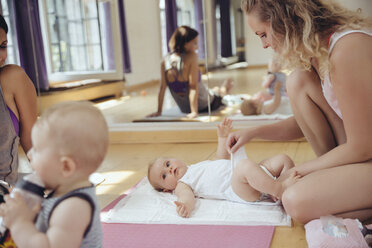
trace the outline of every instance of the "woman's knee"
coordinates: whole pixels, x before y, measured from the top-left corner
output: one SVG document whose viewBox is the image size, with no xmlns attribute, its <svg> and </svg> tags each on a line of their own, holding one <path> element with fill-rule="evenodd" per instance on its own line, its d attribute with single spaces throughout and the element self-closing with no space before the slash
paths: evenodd
<svg viewBox="0 0 372 248">
<path fill-rule="evenodd" d="M 306 205 L 306 199 L 303 194 L 296 189 L 296 187 L 290 187 L 284 191 L 282 197 L 282 203 L 285 210 L 293 219 L 301 223 L 305 223 L 309 221 L 309 218 Z"/>
<path fill-rule="evenodd" d="M 309 89 L 311 86 L 319 87 L 319 79 L 312 71 L 298 70 L 294 70 L 288 77 L 286 81 L 286 86 L 289 97 L 293 99 L 297 96 L 304 96 L 300 93 L 306 93 Z"/>
</svg>

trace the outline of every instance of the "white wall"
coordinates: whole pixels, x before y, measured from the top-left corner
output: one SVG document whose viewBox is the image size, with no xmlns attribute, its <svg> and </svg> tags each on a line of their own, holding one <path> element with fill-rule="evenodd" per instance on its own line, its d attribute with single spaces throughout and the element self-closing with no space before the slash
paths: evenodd
<svg viewBox="0 0 372 248">
<path fill-rule="evenodd" d="M 159 0 L 132 0 L 128 1 L 125 1 L 125 13 L 129 47 L 132 73 L 125 74 L 126 83 L 130 86 L 147 82 L 153 80 L 158 80 L 160 76 L 161 48 L 160 12 L 159 9 Z"/>
<path fill-rule="evenodd" d="M 372 0 L 338 0 L 338 2 L 347 8 L 348 8 L 351 10 L 356 10 L 359 8 L 363 9 L 362 10 L 363 15 L 368 16 L 372 16 Z"/>
<path fill-rule="evenodd" d="M 246 53 L 246 60 L 249 65 L 259 65 L 266 64 L 271 56 L 272 52 L 271 48 L 263 49 L 260 39 L 250 29 L 247 23 L 247 21 L 245 18 L 246 42 L 246 47 L 245 45 Z M 364 15 L 368 16 L 372 16 L 372 0 L 336 0 L 341 4 L 346 7 L 352 10 L 357 10 L 355 9 L 361 8 Z"/>
</svg>

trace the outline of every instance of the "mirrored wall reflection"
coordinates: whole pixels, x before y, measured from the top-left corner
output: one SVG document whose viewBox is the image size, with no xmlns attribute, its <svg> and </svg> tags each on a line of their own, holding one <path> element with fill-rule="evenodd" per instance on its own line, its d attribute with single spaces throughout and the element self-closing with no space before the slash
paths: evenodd
<svg viewBox="0 0 372 248">
<path fill-rule="evenodd" d="M 58 96 L 44 105 L 39 103 L 41 110 L 58 101 L 77 99 L 65 94 L 70 88 L 94 86 L 94 92 L 89 92 L 87 98 L 93 99 L 113 96 L 117 98 L 107 98 L 96 101 L 110 121 L 115 124 L 126 123 L 143 118 L 156 110 L 158 86 L 160 75 L 160 62 L 168 51 L 167 44 L 171 27 L 187 25 L 199 31 L 199 46 L 198 53 L 203 82 L 208 82 L 209 88 L 221 85 L 226 78 L 231 78 L 235 83 L 232 94 L 251 94 L 260 90 L 261 79 L 266 73 L 266 66 L 271 55 L 270 49 L 263 50 L 260 41 L 247 27 L 244 15 L 240 9 L 241 0 L 139 0 L 135 1 L 115 0 L 1 0 L 1 11 L 9 25 L 8 42 L 8 63 L 14 63 L 22 66 L 33 82 L 38 93 L 44 96 Z M 369 0 L 336 0 L 347 7 L 354 10 L 360 8 L 365 15 L 372 15 L 372 7 Z M 172 98 L 168 93 L 165 104 L 172 107 Z M 255 70 L 241 70 L 246 64 L 259 69 Z M 140 85 L 152 86 L 143 90 Z M 208 78 L 205 72 L 208 64 Z M 120 82 L 125 80 L 125 88 Z M 86 94 L 78 93 L 80 98 Z M 166 17 L 173 12 L 172 18 Z M 173 19 L 173 24 L 168 23 Z M 203 2 L 205 11 L 203 14 Z"/>
<path fill-rule="evenodd" d="M 199 32 L 199 46 L 198 53 L 200 65 L 200 69 L 203 73 L 202 80 L 211 88 L 222 85 L 223 81 L 230 76 L 235 82 L 238 77 L 243 78 L 237 81 L 245 81 L 245 75 L 241 73 L 237 75 L 232 74 L 230 69 L 229 73 L 224 69 L 229 65 L 245 62 L 245 36 L 244 17 L 240 7 L 241 0 L 221 1 L 209 1 L 186 0 L 168 1 L 160 0 L 157 5 L 153 3 L 148 4 L 149 9 L 143 9 L 134 13 L 134 9 L 139 5 L 129 1 L 125 3 L 127 24 L 130 31 L 133 19 L 141 19 L 142 23 L 141 27 L 136 26 L 136 28 L 140 28 L 142 32 L 131 32 L 128 37 L 131 55 L 132 69 L 132 73 L 125 74 L 126 82 L 129 87 L 138 85 L 142 82 L 149 82 L 160 78 L 160 62 L 163 56 L 168 53 L 168 45 L 169 29 L 169 23 L 172 19 L 176 21 L 175 27 L 183 25 L 189 26 L 195 29 Z M 128 98 L 133 98 L 141 96 L 145 104 L 140 106 L 143 107 L 142 116 L 135 116 L 135 119 L 143 119 L 146 115 L 156 111 L 157 105 L 157 94 L 158 88 L 154 87 L 150 92 L 139 91 L 130 93 Z M 166 93 L 163 110 L 170 108 L 174 105 L 171 95 Z M 159 9 L 159 22 L 154 24 L 153 16 L 155 7 Z M 117 123 L 131 121 L 122 116 L 120 117 L 113 117 L 113 122 Z M 152 41 L 144 46 L 136 45 L 142 42 L 145 36 Z M 207 65 L 209 66 L 210 77 L 205 74 Z M 203 3 L 205 3 L 205 15 L 203 15 Z M 173 9 L 173 14 L 176 13 L 176 18 L 169 13 Z M 216 74 L 214 73 L 216 69 L 223 71 Z M 204 58 L 207 53 L 208 59 Z M 159 46 L 161 52 L 159 55 Z"/>
</svg>

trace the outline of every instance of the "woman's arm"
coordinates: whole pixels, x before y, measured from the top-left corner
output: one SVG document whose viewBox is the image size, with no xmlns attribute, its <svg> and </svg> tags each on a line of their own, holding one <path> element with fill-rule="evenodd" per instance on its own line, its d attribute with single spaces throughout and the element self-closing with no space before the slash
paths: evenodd
<svg viewBox="0 0 372 248">
<path fill-rule="evenodd" d="M 158 108 L 157 112 L 155 112 L 151 114 L 147 115 L 147 117 L 153 117 L 160 116 L 162 112 L 162 110 L 164 99 L 165 92 L 166 88 L 165 73 L 165 69 L 164 60 L 161 64 L 161 70 L 160 74 L 161 76 L 159 93 L 158 94 Z"/>
<path fill-rule="evenodd" d="M 300 138 L 304 137 L 303 134 L 294 117 L 290 117 L 286 119 L 272 124 L 271 124 L 254 127 L 241 130 L 231 133 L 228 137 L 226 142 L 227 150 L 231 153 L 235 152 L 242 146 L 250 141 L 251 139 L 256 138 L 267 140 L 280 141 L 286 141 Z"/>
<path fill-rule="evenodd" d="M 13 96 L 15 104 L 16 110 L 18 113 L 19 123 L 20 129 L 19 134 L 20 138 L 20 142 L 25 153 L 32 147 L 31 138 L 31 130 L 37 118 L 37 99 L 35 87 L 30 79 L 22 68 L 16 65 L 9 65 L 4 67 L 2 71 L 2 79 Z"/>
<path fill-rule="evenodd" d="M 340 39 L 336 44 L 330 58 L 330 77 L 335 94 L 337 98 L 342 115 L 346 134 L 346 143 L 340 145 L 316 159 L 295 167 L 300 174 L 305 175 L 317 170 L 327 168 L 366 161 L 372 159 L 372 96 L 372 73 L 370 69 L 372 62 L 372 37 L 359 33 L 350 34 Z"/>
<path fill-rule="evenodd" d="M 195 205 L 195 197 L 193 192 L 191 188 L 187 185 L 181 182 L 179 182 L 176 187 L 175 192 L 176 195 L 178 199 L 175 203 L 177 207 L 177 213 L 182 217 L 188 218 L 193 210 Z"/>
<path fill-rule="evenodd" d="M 199 79 L 198 58 L 196 53 L 194 53 L 188 56 L 190 56 L 190 63 L 189 84 L 189 94 L 190 108 L 191 112 L 187 115 L 189 118 L 193 118 L 197 116 L 198 114 L 198 97 L 199 91 L 198 87 Z"/>
</svg>

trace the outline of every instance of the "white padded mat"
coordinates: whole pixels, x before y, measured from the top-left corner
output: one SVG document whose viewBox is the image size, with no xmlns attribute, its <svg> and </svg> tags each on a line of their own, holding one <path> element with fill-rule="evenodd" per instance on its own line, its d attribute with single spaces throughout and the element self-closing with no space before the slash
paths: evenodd
<svg viewBox="0 0 372 248">
<path fill-rule="evenodd" d="M 198 198 L 196 206 L 189 219 L 178 216 L 174 202 L 177 198 L 174 194 L 159 192 L 155 191 L 145 177 L 129 195 L 120 200 L 110 211 L 101 213 L 101 221 L 108 223 L 134 223 L 157 224 L 204 224 L 227 225 L 260 225 L 291 226 L 291 217 L 285 213 L 282 206 L 275 203 L 267 202 L 247 204 L 236 203 L 222 200 L 215 200 Z"/>
</svg>

